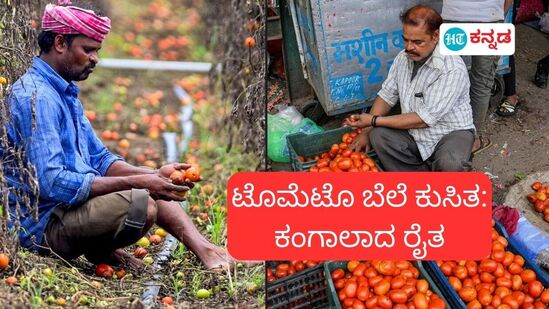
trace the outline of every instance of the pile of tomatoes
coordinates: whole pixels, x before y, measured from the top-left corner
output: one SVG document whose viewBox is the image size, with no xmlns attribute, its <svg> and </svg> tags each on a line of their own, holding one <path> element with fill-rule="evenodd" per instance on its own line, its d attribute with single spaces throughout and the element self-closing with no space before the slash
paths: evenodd
<svg viewBox="0 0 549 309">
<path fill-rule="evenodd" d="M 314 157 L 308 158 L 299 157 L 300 162 L 304 162 L 317 161 L 316 165 L 311 167 L 308 171 L 313 172 L 379 172 L 373 160 L 363 153 L 353 151 L 350 146 L 359 134 L 362 129 L 356 129 L 358 130 L 343 134 L 339 144 L 335 143 L 331 146 L 330 150 Z"/>
<path fill-rule="evenodd" d="M 507 239 L 500 235 L 493 227 L 492 232 L 492 249 L 489 257 L 480 261 L 436 261 L 440 268 L 449 280 L 450 284 L 469 308 L 493 308 L 504 309 L 533 308 L 546 309 L 549 302 L 549 290 L 545 289 L 542 283 L 536 279 L 536 275 L 534 271 L 524 268 L 525 261 L 522 256 L 505 250 L 508 244 Z"/>
<path fill-rule="evenodd" d="M 349 261 L 344 269 L 339 268 L 331 272 L 331 276 L 342 308 L 362 309 L 367 308 L 391 308 L 400 309 L 413 308 L 417 309 L 440 308 L 446 308 L 445 302 L 437 295 L 430 290 L 428 281 L 419 278 L 420 272 L 408 261 L 387 261 L 373 260 L 364 262 L 354 261 Z"/>
<path fill-rule="evenodd" d="M 320 261 L 306 260 L 291 260 L 293 261 L 282 262 L 278 264 L 273 268 L 266 268 L 267 276 L 267 281 L 270 282 L 276 281 L 278 279 L 282 279 L 304 270 L 305 269 L 314 267 L 321 263 Z"/>
<path fill-rule="evenodd" d="M 545 222 L 549 222 L 549 185 L 544 187 L 541 182 L 537 181 L 532 184 L 531 188 L 537 192 L 527 195 L 527 198 L 530 203 L 534 205 L 536 212 L 543 213 Z"/>
</svg>

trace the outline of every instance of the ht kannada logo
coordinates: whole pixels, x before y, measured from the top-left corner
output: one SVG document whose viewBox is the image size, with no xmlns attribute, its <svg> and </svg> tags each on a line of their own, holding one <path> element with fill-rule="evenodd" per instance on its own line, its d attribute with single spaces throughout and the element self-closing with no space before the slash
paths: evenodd
<svg viewBox="0 0 549 309">
<path fill-rule="evenodd" d="M 444 35 L 443 40 L 445 45 L 449 50 L 453 51 L 457 51 L 461 50 L 466 46 L 467 42 L 467 35 L 465 31 L 460 28 L 454 27 L 455 28 L 450 28 Z"/>
</svg>

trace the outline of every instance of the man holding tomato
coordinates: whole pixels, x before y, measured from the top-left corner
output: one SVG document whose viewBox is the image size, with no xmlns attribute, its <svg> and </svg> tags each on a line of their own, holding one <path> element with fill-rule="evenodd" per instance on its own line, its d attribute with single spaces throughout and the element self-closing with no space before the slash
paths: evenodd
<svg viewBox="0 0 549 309">
<path fill-rule="evenodd" d="M 192 187 L 192 182 L 174 183 L 168 178 L 176 170 L 185 171 L 191 166 L 184 164 L 173 164 L 154 170 L 132 166 L 108 151 L 95 134 L 88 119 L 84 116 L 82 105 L 77 96 L 79 91 L 74 81 L 86 80 L 98 62 L 98 52 L 110 28 L 110 18 L 98 16 L 95 12 L 72 6 L 60 6 L 48 4 L 42 20 L 42 31 L 39 36 L 40 55 L 34 58 L 31 68 L 13 86 L 9 101 L 12 115 L 7 131 L 9 141 L 12 147 L 25 150 L 26 160 L 35 167 L 39 191 L 30 194 L 32 199 L 38 199 L 37 221 L 28 205 L 32 203 L 10 193 L 10 227 L 17 225 L 12 215 L 18 215 L 20 224 L 19 239 L 21 245 L 44 254 L 51 251 L 65 259 L 72 259 L 84 254 L 93 263 L 103 263 L 124 262 L 134 269 L 145 265 L 122 248 L 134 243 L 146 233 L 155 223 L 169 232 L 196 254 L 207 269 L 230 267 L 235 263 L 226 250 L 210 243 L 198 230 L 178 202 L 184 200 L 184 193 Z M 21 175 L 24 170 L 14 170 L 5 174 L 10 186 L 22 191 L 29 191 L 19 180 L 33 175 Z"/>
<path fill-rule="evenodd" d="M 355 151 L 368 150 L 373 147 L 385 169 L 389 171 L 467 171 L 471 169 L 471 151 L 475 134 L 469 96 L 469 88 L 470 84 L 467 69 L 461 57 L 441 55 L 438 48 L 439 36 L 439 28 L 442 23 L 442 17 L 430 6 L 418 5 L 407 10 L 402 17 L 405 49 L 397 55 L 370 112 L 352 116 L 345 120 L 345 125 L 364 128 L 351 145 Z M 399 101 L 402 113 L 397 115 L 389 115 L 391 110 Z"/>
</svg>

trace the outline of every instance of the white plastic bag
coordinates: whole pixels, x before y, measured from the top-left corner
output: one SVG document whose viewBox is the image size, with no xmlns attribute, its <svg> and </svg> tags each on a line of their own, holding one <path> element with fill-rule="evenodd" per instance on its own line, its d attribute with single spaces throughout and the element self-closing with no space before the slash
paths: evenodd
<svg viewBox="0 0 549 309">
<path fill-rule="evenodd" d="M 542 15 L 540 17 L 538 13 L 538 17 L 540 18 L 539 24 L 540 28 L 541 31 L 545 33 L 549 33 L 549 12 L 547 12 Z"/>
</svg>

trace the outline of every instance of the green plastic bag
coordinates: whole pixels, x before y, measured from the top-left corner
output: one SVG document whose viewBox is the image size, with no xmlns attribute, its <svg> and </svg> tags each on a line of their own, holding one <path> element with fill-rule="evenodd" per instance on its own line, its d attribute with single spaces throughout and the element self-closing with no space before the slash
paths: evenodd
<svg viewBox="0 0 549 309">
<path fill-rule="evenodd" d="M 289 121 L 279 116 L 268 114 L 267 123 L 267 154 L 270 159 L 275 162 L 287 163 L 290 162 L 289 149 L 287 143 L 286 136 L 294 133 L 301 132 L 307 134 L 322 132 L 325 131 L 310 119 L 305 118 L 295 126 Z"/>
</svg>

